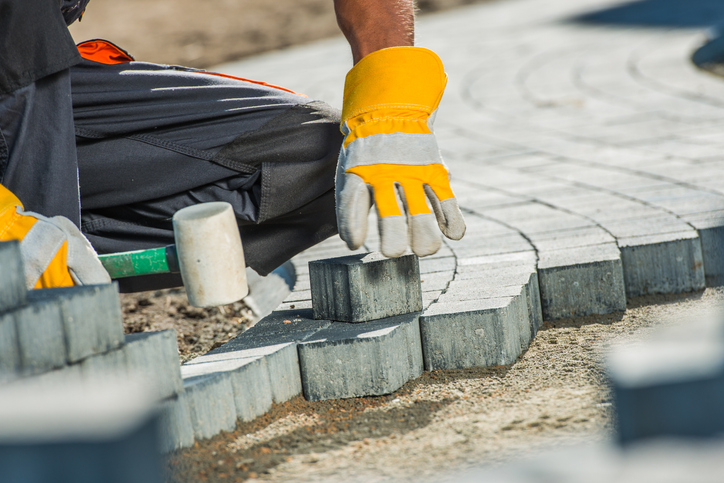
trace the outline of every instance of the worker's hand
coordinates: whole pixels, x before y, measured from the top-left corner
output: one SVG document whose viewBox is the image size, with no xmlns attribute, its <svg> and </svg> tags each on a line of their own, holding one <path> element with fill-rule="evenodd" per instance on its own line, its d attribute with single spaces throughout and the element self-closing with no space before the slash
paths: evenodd
<svg viewBox="0 0 724 483">
<path fill-rule="evenodd" d="M 400 256 L 410 243 L 413 252 L 420 256 L 434 254 L 441 245 L 440 231 L 450 239 L 461 239 L 465 232 L 465 223 L 449 183 L 448 171 L 442 160 L 432 128 L 435 111 L 443 94 L 446 78 L 441 61 L 431 50 L 413 47 L 395 47 L 377 51 L 364 57 L 346 76 L 341 130 L 345 136 L 338 163 L 336 191 L 338 227 L 341 236 L 352 250 L 358 248 L 366 238 L 368 212 L 373 200 L 378 212 L 382 254 L 391 257 Z"/>
<path fill-rule="evenodd" d="M 39 214 L 24 211 L 21 202 L 8 190 L 0 184 L 0 241 L 19 240 L 25 272 L 27 289 L 59 287 L 89 284 L 111 283 L 110 277 L 101 264 L 93 248 L 87 240 L 70 220 L 61 216 L 49 218 Z"/>
</svg>

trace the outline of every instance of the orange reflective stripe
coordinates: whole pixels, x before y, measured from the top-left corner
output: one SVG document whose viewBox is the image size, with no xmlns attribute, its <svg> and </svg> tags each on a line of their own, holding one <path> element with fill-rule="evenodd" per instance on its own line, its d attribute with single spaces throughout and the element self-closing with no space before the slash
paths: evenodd
<svg viewBox="0 0 724 483">
<path fill-rule="evenodd" d="M 258 81 L 239 77 L 226 74 L 211 72 L 200 72 L 204 74 L 222 77 L 247 82 L 272 88 L 280 90 L 287 92 L 304 97 L 309 97 L 304 95 L 283 87 L 261 81 Z"/>
<path fill-rule="evenodd" d="M 134 58 L 130 54 L 114 44 L 108 41 L 101 39 L 96 39 L 83 42 L 77 45 L 78 50 L 81 56 L 85 59 L 104 64 L 110 65 L 124 63 L 134 61 Z"/>
</svg>

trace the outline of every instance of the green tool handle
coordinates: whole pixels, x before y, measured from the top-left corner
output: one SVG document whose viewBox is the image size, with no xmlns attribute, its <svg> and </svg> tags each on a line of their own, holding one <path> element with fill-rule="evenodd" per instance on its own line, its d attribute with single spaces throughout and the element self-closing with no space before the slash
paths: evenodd
<svg viewBox="0 0 724 483">
<path fill-rule="evenodd" d="M 151 249 L 133 251 L 111 254 L 99 255 L 100 261 L 112 279 L 143 275 L 180 272 L 175 244 L 170 246 Z"/>
</svg>

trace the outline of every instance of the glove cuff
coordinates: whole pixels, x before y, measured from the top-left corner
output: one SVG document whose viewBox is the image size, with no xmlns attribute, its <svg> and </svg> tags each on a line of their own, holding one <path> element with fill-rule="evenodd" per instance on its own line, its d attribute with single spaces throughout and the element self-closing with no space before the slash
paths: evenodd
<svg viewBox="0 0 724 483">
<path fill-rule="evenodd" d="M 342 124 L 350 119 L 373 110 L 390 109 L 422 111 L 429 116 L 437 107 L 443 94 L 447 79 L 441 60 L 435 53 L 425 48 L 413 47 L 394 47 L 376 51 L 366 56 L 353 67 L 346 76 L 342 117 Z"/>
</svg>

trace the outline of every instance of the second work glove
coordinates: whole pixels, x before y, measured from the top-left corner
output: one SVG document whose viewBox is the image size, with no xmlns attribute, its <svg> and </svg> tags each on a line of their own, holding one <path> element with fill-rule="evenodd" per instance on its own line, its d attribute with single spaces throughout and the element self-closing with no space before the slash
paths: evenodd
<svg viewBox="0 0 724 483">
<path fill-rule="evenodd" d="M 401 256 L 409 245 L 418 257 L 435 253 L 441 246 L 440 230 L 450 239 L 461 239 L 465 232 L 465 223 L 449 183 L 448 171 L 442 160 L 432 128 L 434 115 L 445 88 L 446 78 L 440 58 L 430 50 L 413 47 L 395 47 L 377 51 L 364 57 L 346 76 L 341 130 L 345 136 L 338 163 L 336 187 L 337 216 L 340 235 L 352 250 L 361 246 L 366 238 L 368 213 L 373 200 L 378 211 L 381 252 L 388 257 Z"/>
<path fill-rule="evenodd" d="M 110 277 L 103 267 L 91 245 L 74 224 L 67 218 L 60 216 L 49 218 L 36 213 L 25 212 L 21 203 L 12 192 L 0 184 L 0 241 L 16 240 L 20 242 L 20 249 L 25 271 L 26 285 L 28 289 L 62 287 L 77 285 L 111 283 Z"/>
</svg>

